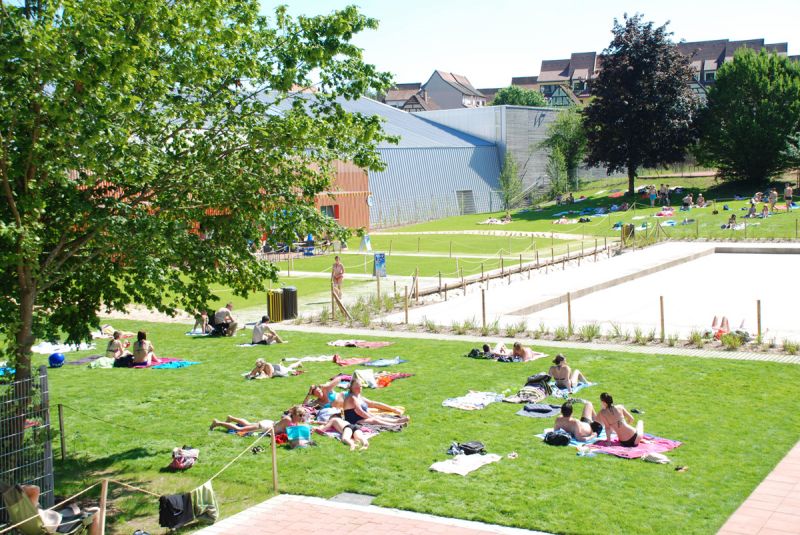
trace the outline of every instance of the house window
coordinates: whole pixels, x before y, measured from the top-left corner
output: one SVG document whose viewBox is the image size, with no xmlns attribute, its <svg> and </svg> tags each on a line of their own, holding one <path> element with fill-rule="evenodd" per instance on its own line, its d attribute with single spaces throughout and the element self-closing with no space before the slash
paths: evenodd
<svg viewBox="0 0 800 535">
<path fill-rule="evenodd" d="M 577 81 L 573 82 L 573 91 L 581 91 L 585 90 L 586 86 L 586 85 L 585 81 Z"/>
<path fill-rule="evenodd" d="M 706 82 L 710 82 L 715 80 L 715 71 L 706 71 L 704 74 L 704 81 Z"/>
<path fill-rule="evenodd" d="M 320 212 L 324 215 L 331 218 L 338 220 L 339 216 L 339 205 L 324 205 L 320 207 Z"/>
</svg>

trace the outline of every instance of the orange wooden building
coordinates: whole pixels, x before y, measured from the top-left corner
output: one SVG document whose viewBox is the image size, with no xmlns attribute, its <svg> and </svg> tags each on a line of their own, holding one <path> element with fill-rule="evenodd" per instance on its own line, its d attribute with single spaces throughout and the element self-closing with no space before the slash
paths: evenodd
<svg viewBox="0 0 800 535">
<path fill-rule="evenodd" d="M 336 219 L 339 224 L 347 228 L 355 229 L 363 227 L 368 230 L 370 221 L 368 199 L 370 195 L 368 175 L 367 171 L 349 162 L 338 161 L 334 163 L 335 175 L 330 191 L 321 193 L 316 196 L 315 205 L 320 211 Z"/>
</svg>

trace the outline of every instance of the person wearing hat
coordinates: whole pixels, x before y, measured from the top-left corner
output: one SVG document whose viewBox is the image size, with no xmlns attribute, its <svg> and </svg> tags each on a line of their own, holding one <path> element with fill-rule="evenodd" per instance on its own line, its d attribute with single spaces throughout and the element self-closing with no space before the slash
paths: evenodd
<svg viewBox="0 0 800 535">
<path fill-rule="evenodd" d="M 269 345 L 277 343 L 283 343 L 283 341 L 276 332 L 271 329 L 268 324 L 269 320 L 269 316 L 262 316 L 261 321 L 257 323 L 253 328 L 252 340 L 251 344 L 258 344 Z"/>
<path fill-rule="evenodd" d="M 553 379 L 559 388 L 566 389 L 571 393 L 574 387 L 581 383 L 588 383 L 586 377 L 578 370 L 572 370 L 566 363 L 566 357 L 560 353 L 553 360 L 554 366 L 551 366 L 548 373 Z"/>
</svg>

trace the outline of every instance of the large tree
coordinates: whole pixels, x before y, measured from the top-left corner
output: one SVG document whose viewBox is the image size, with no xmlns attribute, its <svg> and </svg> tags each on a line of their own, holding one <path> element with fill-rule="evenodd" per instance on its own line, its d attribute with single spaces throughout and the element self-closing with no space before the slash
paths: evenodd
<svg viewBox="0 0 800 535">
<path fill-rule="evenodd" d="M 261 289 L 276 274 L 273 265 L 255 261 L 248 247 L 266 231 L 273 242 L 292 241 L 296 232 L 338 232 L 334 224 L 313 209 L 314 194 L 328 189 L 334 160 L 348 160 L 366 168 L 380 168 L 375 144 L 383 139 L 379 119 L 345 112 L 338 99 L 353 99 L 370 90 L 383 91 L 390 78 L 362 61 L 361 50 L 350 42 L 354 34 L 378 24 L 351 7 L 324 16 L 291 18 L 282 7 L 270 18 L 260 15 L 258 0 L 65 0 L 8 5 L 0 0 L 0 211 L 0 329 L 4 347 L 22 379 L 30 374 L 30 348 L 35 339 L 65 333 L 70 341 L 86 339 L 101 310 L 120 310 L 134 302 L 168 313 L 196 309 L 212 300 L 211 283 L 225 283 L 241 294 Z"/>
<path fill-rule="evenodd" d="M 576 189 L 578 189 L 577 171 L 586 154 L 587 138 L 581 110 L 576 107 L 569 107 L 559 113 L 555 120 L 549 127 L 547 137 L 541 145 L 560 152 L 566 168 L 569 184 Z"/>
<path fill-rule="evenodd" d="M 530 106 L 543 107 L 547 105 L 545 98 L 539 91 L 528 89 L 513 85 L 499 90 L 492 101 L 490 105 L 507 105 Z"/>
<path fill-rule="evenodd" d="M 786 149 L 790 136 L 800 130 L 800 64 L 764 50 L 759 53 L 743 47 L 735 53 L 733 60 L 722 65 L 717 72 L 715 83 L 708 91 L 707 107 L 700 114 L 700 140 L 697 150 L 698 161 L 706 165 L 716 167 L 723 179 L 758 182 L 773 178 L 795 165 Z"/>
<path fill-rule="evenodd" d="M 688 57 L 682 55 L 671 41 L 666 25 L 655 27 L 652 22 L 644 22 L 641 14 L 637 14 L 620 22 L 615 19 L 612 31 L 613 38 L 608 48 L 603 51 L 602 69 L 591 85 L 594 98 L 584 111 L 588 142 L 587 162 L 591 165 L 603 165 L 609 173 L 626 170 L 629 181 L 629 193 L 634 193 L 634 180 L 640 166 L 655 167 L 679 161 L 684 157 L 686 147 L 693 139 L 691 127 L 697 104 L 690 86 L 693 74 Z"/>
</svg>

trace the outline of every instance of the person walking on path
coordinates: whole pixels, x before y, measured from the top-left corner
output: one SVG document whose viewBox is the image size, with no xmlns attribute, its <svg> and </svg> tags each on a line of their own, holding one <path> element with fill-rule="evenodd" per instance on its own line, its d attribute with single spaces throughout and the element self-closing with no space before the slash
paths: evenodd
<svg viewBox="0 0 800 535">
<path fill-rule="evenodd" d="M 331 278 L 333 286 L 334 291 L 337 297 L 341 300 L 342 294 L 342 283 L 345 273 L 345 269 L 343 265 L 340 261 L 340 257 L 337 255 L 334 260 L 334 263 L 332 267 Z"/>
</svg>

